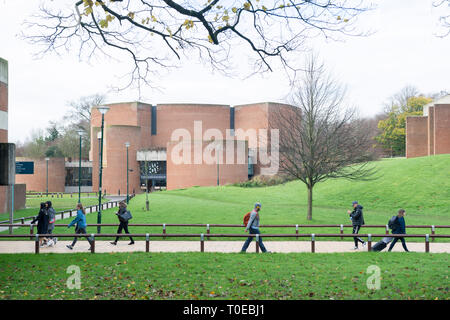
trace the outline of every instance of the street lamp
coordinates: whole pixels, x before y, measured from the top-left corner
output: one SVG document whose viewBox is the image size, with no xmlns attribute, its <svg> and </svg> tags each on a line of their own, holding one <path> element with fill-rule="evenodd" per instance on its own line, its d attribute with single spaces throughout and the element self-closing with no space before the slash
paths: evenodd
<svg viewBox="0 0 450 320">
<path fill-rule="evenodd" d="M 47 157 L 45 158 L 46 162 L 46 194 L 48 198 L 48 161 L 51 160 Z"/>
<path fill-rule="evenodd" d="M 79 135 L 79 162 L 78 181 L 78 203 L 81 203 L 81 158 L 82 148 L 81 150 L 82 144 L 82 136 L 84 132 L 83 130 L 77 130 L 77 134 Z"/>
<path fill-rule="evenodd" d="M 127 175 L 126 173 L 127 179 L 127 188 L 126 186 L 127 192 L 126 202 L 128 205 L 129 201 L 129 169 L 128 152 L 128 151 L 130 144 L 131 143 L 127 142 L 125 143 L 126 149 L 127 166 Z"/>
<path fill-rule="evenodd" d="M 99 198 L 97 222 L 99 225 L 97 228 L 97 233 L 101 233 L 101 217 L 102 203 L 101 205 L 102 197 L 102 177 L 103 147 L 103 140 L 104 134 L 103 136 L 104 128 L 104 117 L 106 113 L 110 108 L 105 106 L 99 106 L 101 107 L 97 107 L 98 111 L 100 112 L 102 116 L 101 127 L 100 150 L 99 174 Z"/>
</svg>

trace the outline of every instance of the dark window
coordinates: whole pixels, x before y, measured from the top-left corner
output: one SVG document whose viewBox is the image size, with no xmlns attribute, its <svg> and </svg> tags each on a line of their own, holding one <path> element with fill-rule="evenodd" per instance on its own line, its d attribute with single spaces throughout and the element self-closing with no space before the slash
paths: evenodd
<svg viewBox="0 0 450 320">
<path fill-rule="evenodd" d="M 78 186 L 79 184 L 79 168 L 77 167 L 66 167 L 65 186 Z M 82 167 L 81 170 L 81 186 L 92 186 L 92 168 L 90 167 Z"/>
<path fill-rule="evenodd" d="M 157 111 L 156 106 L 152 106 L 151 109 L 151 135 L 156 135 L 157 133 Z"/>
<path fill-rule="evenodd" d="M 230 110 L 230 128 L 233 136 L 234 136 L 235 124 L 235 111 L 234 107 L 231 107 Z"/>
</svg>

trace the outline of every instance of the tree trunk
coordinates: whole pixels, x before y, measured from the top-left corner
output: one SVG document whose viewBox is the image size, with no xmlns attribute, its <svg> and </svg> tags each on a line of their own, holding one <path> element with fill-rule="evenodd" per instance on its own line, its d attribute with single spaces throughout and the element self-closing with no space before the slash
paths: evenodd
<svg viewBox="0 0 450 320">
<path fill-rule="evenodd" d="M 313 186 L 307 185 L 308 191 L 308 207 L 307 220 L 312 220 L 312 211 L 313 193 Z"/>
</svg>

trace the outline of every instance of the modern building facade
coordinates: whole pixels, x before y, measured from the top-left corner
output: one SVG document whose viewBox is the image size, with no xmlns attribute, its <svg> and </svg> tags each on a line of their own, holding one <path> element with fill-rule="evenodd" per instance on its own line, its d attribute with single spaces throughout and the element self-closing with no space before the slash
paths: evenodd
<svg viewBox="0 0 450 320">
<path fill-rule="evenodd" d="M 11 212 L 14 210 L 25 208 L 25 202 L 26 186 L 23 184 L 16 184 L 15 179 L 15 144 L 8 143 L 8 62 L 0 57 L 0 213 Z"/>
<path fill-rule="evenodd" d="M 409 158 L 450 153 L 450 94 L 423 107 L 423 116 L 411 116 L 406 118 L 406 157 Z"/>
<path fill-rule="evenodd" d="M 128 193 L 141 191 L 150 186 L 165 186 L 168 190 L 197 186 L 206 186 L 223 185 L 247 180 L 251 176 L 265 173 L 264 169 L 270 165 L 270 121 L 279 108 L 293 108 L 288 105 L 270 102 L 236 106 L 203 104 L 162 104 L 154 105 L 138 102 L 108 104 L 109 110 L 104 117 L 103 162 L 102 190 L 110 194 L 126 193 L 128 180 Z M 90 159 L 92 163 L 93 190 L 97 191 L 99 182 L 99 155 L 101 132 L 101 113 L 94 107 L 91 113 L 91 142 Z M 269 155 L 269 161 L 260 161 L 262 151 Z M 129 143 L 127 160 L 127 142 Z M 127 177 L 127 163 L 129 168 Z"/>
</svg>

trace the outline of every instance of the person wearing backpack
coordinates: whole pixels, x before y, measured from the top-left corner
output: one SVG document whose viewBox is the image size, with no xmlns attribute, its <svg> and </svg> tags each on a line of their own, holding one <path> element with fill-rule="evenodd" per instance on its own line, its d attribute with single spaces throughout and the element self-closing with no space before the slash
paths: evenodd
<svg viewBox="0 0 450 320">
<path fill-rule="evenodd" d="M 121 234 L 123 229 L 127 235 L 128 233 L 129 235 L 128 227 L 128 223 L 129 221 L 132 217 L 130 211 L 127 210 L 127 206 L 125 202 L 121 201 L 119 204 L 119 210 L 116 214 L 118 217 L 120 223 L 117 232 L 117 234 Z M 114 242 L 109 242 L 114 245 L 117 245 L 118 239 L 119 241 L 119 236 L 117 236 Z M 130 243 L 127 245 L 133 245 L 134 241 L 132 237 L 130 237 Z"/>
<path fill-rule="evenodd" d="M 46 209 L 46 205 L 45 201 L 40 203 L 40 208 L 38 216 L 35 217 L 31 222 L 31 224 L 33 224 L 37 221 L 38 222 L 37 229 L 37 234 L 46 234 L 48 231 L 48 217 Z M 40 238 L 40 247 L 44 247 L 44 242 L 48 242 L 46 238 Z"/>
<path fill-rule="evenodd" d="M 82 204 L 78 203 L 76 208 L 77 210 L 77 215 L 73 221 L 68 225 L 69 229 L 72 225 L 76 224 L 75 231 L 76 234 L 87 234 L 86 230 L 87 226 L 86 219 L 85 214 L 86 216 L 85 210 Z M 72 250 L 77 241 L 78 237 L 75 237 L 71 245 L 67 245 L 67 248 L 71 249 Z M 87 236 L 86 237 L 90 245 L 92 246 L 92 242 L 90 238 Z"/>
<path fill-rule="evenodd" d="M 388 225 L 392 230 L 392 234 L 406 234 L 406 228 L 404 216 L 405 214 L 405 210 L 403 209 L 399 209 L 398 211 L 398 215 L 391 218 L 388 224 Z M 407 248 L 405 239 L 402 237 L 395 237 L 392 242 L 388 250 L 390 252 L 393 248 L 395 244 L 398 240 L 401 240 L 403 248 L 406 252 L 410 252 Z"/>
<path fill-rule="evenodd" d="M 55 221 L 56 213 L 53 207 L 52 208 L 52 203 L 51 201 L 47 201 L 46 204 L 46 209 L 48 216 L 48 227 L 47 232 L 48 234 L 52 234 L 53 233 Z M 57 238 L 55 237 L 49 237 L 49 241 L 48 239 L 47 244 L 48 246 L 52 246 L 57 243 Z"/>
<path fill-rule="evenodd" d="M 349 214 L 352 221 L 353 230 L 352 233 L 354 234 L 358 234 L 359 230 L 360 230 L 361 226 L 365 224 L 362 211 L 363 207 L 357 203 L 359 202 L 357 201 L 352 201 L 353 211 L 347 210 L 348 214 Z M 354 250 L 358 250 L 358 242 L 362 242 L 363 248 L 366 244 L 366 242 L 362 240 L 362 239 L 358 237 L 354 237 Z"/>
<path fill-rule="evenodd" d="M 248 217 L 248 221 L 246 225 L 245 232 L 249 231 L 250 234 L 260 234 L 259 225 L 260 218 L 259 216 L 259 212 L 261 208 L 261 204 L 259 202 L 255 203 L 254 208 L 251 212 L 246 214 L 244 217 L 244 224 Z M 245 252 L 253 239 L 253 237 L 249 236 L 245 242 L 241 250 L 242 253 Z M 261 248 L 262 252 L 268 252 L 264 245 L 262 241 L 262 237 L 259 237 L 259 247 Z"/>
</svg>

